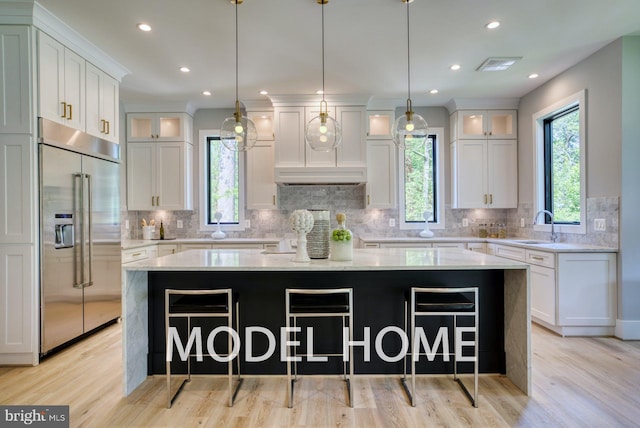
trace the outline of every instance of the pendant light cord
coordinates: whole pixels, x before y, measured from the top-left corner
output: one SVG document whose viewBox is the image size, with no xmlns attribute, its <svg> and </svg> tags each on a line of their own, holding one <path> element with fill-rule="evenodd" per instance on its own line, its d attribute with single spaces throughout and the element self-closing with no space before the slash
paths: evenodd
<svg viewBox="0 0 640 428">
<path fill-rule="evenodd" d="M 322 91 L 322 96 L 323 102 L 325 99 L 325 57 L 324 34 L 324 0 L 321 4 L 322 16 L 322 21 L 321 19 L 322 27 L 322 33 L 321 31 L 322 37 Z"/>
<path fill-rule="evenodd" d="M 239 97 L 238 94 L 238 1 L 235 1 L 235 49 L 236 59 L 235 63 L 236 69 L 236 107 L 238 104 Z"/>
<path fill-rule="evenodd" d="M 410 21 L 409 6 L 410 2 L 409 0 L 405 0 L 407 5 L 406 9 L 407 17 L 407 63 L 408 85 L 408 98 L 407 102 L 410 103 L 411 76 L 410 69 Z"/>
</svg>

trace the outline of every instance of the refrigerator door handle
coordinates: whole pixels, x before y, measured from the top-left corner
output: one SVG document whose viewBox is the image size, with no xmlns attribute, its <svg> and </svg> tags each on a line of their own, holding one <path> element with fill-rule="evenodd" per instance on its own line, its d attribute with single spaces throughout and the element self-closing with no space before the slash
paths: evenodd
<svg viewBox="0 0 640 428">
<path fill-rule="evenodd" d="M 77 222 L 76 229 L 79 230 L 80 258 L 78 259 L 76 250 L 74 250 L 75 261 L 74 264 L 74 283 L 73 287 L 79 289 L 83 288 L 85 274 L 84 273 L 85 241 L 84 212 L 84 181 L 82 173 L 75 173 L 73 176 L 74 190 L 73 195 L 73 208 L 75 212 L 75 218 L 74 222 Z M 79 192 L 77 189 L 75 184 L 79 181 L 80 185 Z M 77 274 L 79 270 L 81 274 Z"/>
<path fill-rule="evenodd" d="M 92 272 L 93 274 L 93 238 L 92 234 L 93 226 L 93 207 L 92 200 L 93 202 L 92 191 L 92 176 L 89 174 L 84 174 L 87 180 L 87 184 L 88 214 L 87 218 L 88 248 L 88 282 L 83 283 L 83 287 L 89 287 L 93 285 Z M 83 273 L 84 271 L 84 265 L 83 267 Z"/>
</svg>

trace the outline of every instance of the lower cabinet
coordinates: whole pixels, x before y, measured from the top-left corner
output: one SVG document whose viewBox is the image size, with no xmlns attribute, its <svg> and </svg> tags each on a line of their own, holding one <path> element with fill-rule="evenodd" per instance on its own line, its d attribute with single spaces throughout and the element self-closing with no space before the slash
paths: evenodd
<svg viewBox="0 0 640 428">
<path fill-rule="evenodd" d="M 538 319 L 550 324 L 556 325 L 556 288 L 555 269 L 548 268 L 534 265 L 531 265 L 530 271 L 531 293 L 531 314 L 534 319 Z"/>
</svg>

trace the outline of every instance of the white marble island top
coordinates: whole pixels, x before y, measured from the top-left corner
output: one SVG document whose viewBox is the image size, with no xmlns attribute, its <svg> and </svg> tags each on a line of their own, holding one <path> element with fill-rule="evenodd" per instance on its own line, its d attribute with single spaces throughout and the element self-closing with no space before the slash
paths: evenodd
<svg viewBox="0 0 640 428">
<path fill-rule="evenodd" d="M 293 262 L 294 254 L 270 254 L 260 250 L 228 250 L 224 249 L 204 250 L 190 250 L 174 254 L 127 264 L 122 268 L 134 271 L 196 271 L 237 270 L 258 271 L 289 270 L 322 271 L 351 270 L 443 270 L 528 269 L 528 264 L 456 248 L 385 248 L 383 249 L 354 249 L 353 261 L 333 261 L 326 259 L 313 259 L 308 263 Z"/>
</svg>

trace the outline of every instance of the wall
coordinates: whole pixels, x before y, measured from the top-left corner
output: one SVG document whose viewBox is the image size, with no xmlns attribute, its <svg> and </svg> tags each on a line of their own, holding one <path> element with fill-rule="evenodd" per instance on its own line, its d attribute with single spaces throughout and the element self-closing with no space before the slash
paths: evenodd
<svg viewBox="0 0 640 428">
<path fill-rule="evenodd" d="M 640 182 L 640 169 L 638 165 L 640 159 L 640 36 L 622 38 L 622 108 L 621 125 L 622 131 L 621 158 L 621 185 L 622 189 L 620 249 L 619 284 L 619 320 L 616 335 L 625 338 L 640 339 L 640 267 L 638 263 L 640 259 L 640 225 L 638 225 L 638 213 L 640 213 L 640 192 L 637 187 Z"/>
</svg>

